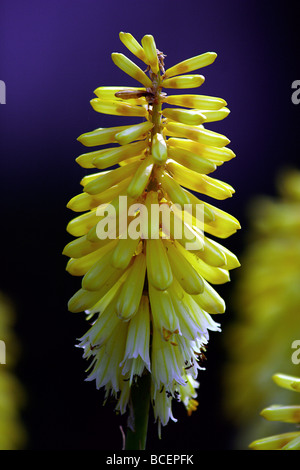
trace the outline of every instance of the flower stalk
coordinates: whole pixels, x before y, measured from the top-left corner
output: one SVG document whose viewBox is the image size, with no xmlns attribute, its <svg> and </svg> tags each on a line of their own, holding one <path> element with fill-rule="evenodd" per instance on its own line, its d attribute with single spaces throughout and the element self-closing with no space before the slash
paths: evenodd
<svg viewBox="0 0 300 470">
<path fill-rule="evenodd" d="M 146 374 L 138 378 L 137 382 L 133 385 L 131 393 L 131 405 L 132 409 L 131 414 L 133 417 L 133 428 L 128 426 L 125 444 L 125 450 L 145 450 L 146 446 L 147 433 L 149 416 L 150 402 L 150 394 L 151 378 L 149 373 Z"/>
</svg>

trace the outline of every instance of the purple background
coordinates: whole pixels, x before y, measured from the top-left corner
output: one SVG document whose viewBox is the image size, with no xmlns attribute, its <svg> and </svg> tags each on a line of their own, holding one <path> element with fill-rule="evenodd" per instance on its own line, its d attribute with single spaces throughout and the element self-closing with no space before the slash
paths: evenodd
<svg viewBox="0 0 300 470">
<path fill-rule="evenodd" d="M 242 250 L 248 222 L 245 215 L 248 202 L 257 193 L 274 194 L 274 177 L 281 165 L 297 165 L 300 145 L 299 132 L 300 108 L 291 103 L 291 83 L 299 78 L 299 10 L 290 1 L 278 5 L 256 1 L 172 1 L 154 0 L 150 2 L 78 0 L 27 1 L 1 0 L 0 13 L 0 79 L 5 81 L 7 89 L 7 104 L 0 107 L 1 190 L 2 239 L 0 288 L 13 299 L 18 316 L 17 330 L 23 349 L 18 372 L 27 390 L 28 398 L 24 419 L 29 431 L 29 449 L 120 449 L 121 441 L 118 425 L 126 422 L 113 414 L 113 406 L 101 407 L 103 393 L 95 390 L 95 383 L 84 383 L 86 363 L 74 345 L 87 328 L 83 314 L 74 315 L 67 311 L 66 303 L 79 286 L 79 280 L 64 272 L 66 259 L 61 256 L 62 249 L 71 238 L 64 229 L 73 214 L 64 207 L 70 198 L 81 191 L 79 181 L 86 172 L 75 163 L 75 158 L 85 150 L 76 140 L 78 135 L 95 128 L 122 124 L 122 119 L 95 113 L 89 104 L 95 88 L 102 85 L 135 85 L 132 80 L 115 67 L 110 57 L 111 51 L 127 53 L 118 36 L 119 31 L 130 31 L 139 41 L 144 34 L 153 34 L 158 48 L 167 54 L 166 63 L 167 67 L 187 58 L 208 51 L 218 52 L 217 62 L 203 71 L 206 80 L 198 93 L 219 96 L 227 100 L 231 113 L 226 120 L 208 127 L 228 136 L 237 158 L 218 169 L 214 176 L 233 185 L 237 192 L 231 200 L 215 203 L 241 220 L 244 230 L 225 242 L 227 247 L 238 253 Z M 163 430 L 163 441 L 158 441 L 151 417 L 149 449 L 221 449 L 230 447 L 234 432 L 222 416 L 220 408 L 221 393 L 220 374 L 224 357 L 219 333 L 212 336 L 208 356 L 207 371 L 202 373 L 198 412 L 188 419 L 184 410 L 175 406 L 175 414 L 181 421 Z M 230 285 L 219 288 L 227 303 L 227 313 L 222 320 L 223 329 L 230 320 Z"/>
</svg>

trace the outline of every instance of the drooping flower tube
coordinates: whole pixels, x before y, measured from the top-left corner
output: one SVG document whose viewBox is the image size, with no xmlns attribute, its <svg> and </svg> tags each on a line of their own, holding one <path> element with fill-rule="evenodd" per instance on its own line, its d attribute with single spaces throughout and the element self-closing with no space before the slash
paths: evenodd
<svg viewBox="0 0 300 470">
<path fill-rule="evenodd" d="M 240 266 L 236 256 L 211 237 L 227 238 L 241 227 L 234 217 L 195 196 L 193 190 L 219 200 L 231 197 L 234 191 L 230 185 L 208 175 L 236 155 L 226 146 L 230 142 L 225 136 L 206 129 L 206 123 L 223 119 L 230 113 L 223 99 L 204 95 L 182 94 L 181 89 L 199 87 L 204 81 L 204 76 L 192 73 L 215 62 L 216 54 L 208 52 L 184 61 L 166 70 L 164 64 L 164 54 L 157 50 L 153 36 L 145 35 L 140 44 L 131 34 L 120 32 L 120 39 L 130 52 L 145 64 L 141 68 L 121 53 L 112 53 L 112 59 L 117 67 L 139 82 L 139 87 L 101 86 L 95 90 L 96 97 L 90 101 L 93 108 L 98 113 L 127 116 L 133 123 L 111 128 L 99 128 L 81 135 L 78 139 L 84 146 L 96 148 L 77 157 L 78 164 L 87 169 L 101 170 L 82 179 L 83 192 L 69 201 L 68 207 L 75 212 L 84 212 L 68 224 L 67 231 L 76 238 L 65 247 L 64 254 L 70 257 L 66 270 L 72 275 L 83 276 L 82 287 L 69 301 L 69 310 L 73 312 L 87 311 L 88 319 L 94 318 L 92 326 L 81 339 L 79 344 L 84 350 L 84 357 L 92 359 L 88 380 L 95 380 L 98 388 L 105 387 L 106 396 L 113 395 L 117 398 L 116 409 L 122 413 L 126 411 L 132 390 L 140 376 L 150 375 L 151 399 L 155 416 L 159 424 L 166 425 L 170 418 L 175 421 L 172 412 L 172 399 L 183 401 L 189 414 L 197 408 L 196 393 L 198 372 L 202 368 L 202 362 L 210 331 L 219 331 L 220 327 L 210 315 L 225 312 L 225 302 L 211 285 L 229 281 L 229 270 Z M 180 94 L 167 94 L 171 88 L 180 89 Z"/>
</svg>

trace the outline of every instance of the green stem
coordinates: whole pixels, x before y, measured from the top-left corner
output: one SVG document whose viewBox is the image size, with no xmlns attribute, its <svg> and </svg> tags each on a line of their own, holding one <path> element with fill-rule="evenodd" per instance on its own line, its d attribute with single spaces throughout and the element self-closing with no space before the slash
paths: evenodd
<svg viewBox="0 0 300 470">
<path fill-rule="evenodd" d="M 161 88 L 160 90 L 161 78 L 160 73 L 159 71 L 157 77 L 156 75 L 155 84 L 155 98 L 153 106 L 152 115 L 152 121 L 154 125 L 153 129 L 152 130 L 152 138 L 156 133 L 160 133 L 161 129 L 161 113 L 162 105 L 160 95 Z"/>
<path fill-rule="evenodd" d="M 150 374 L 148 373 L 138 379 L 132 388 L 131 394 L 131 398 L 133 410 L 134 422 L 134 432 L 128 427 L 125 446 L 125 450 L 145 450 L 146 446 L 147 431 L 149 414 L 150 400 Z"/>
</svg>

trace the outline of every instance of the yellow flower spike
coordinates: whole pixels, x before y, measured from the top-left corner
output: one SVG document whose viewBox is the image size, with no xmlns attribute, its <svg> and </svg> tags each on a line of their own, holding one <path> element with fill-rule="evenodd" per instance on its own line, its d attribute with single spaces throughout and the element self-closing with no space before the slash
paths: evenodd
<svg viewBox="0 0 300 470">
<path fill-rule="evenodd" d="M 95 98 L 90 101 L 90 103 L 94 110 L 101 113 L 106 114 L 125 116 L 133 116 L 144 117 L 147 115 L 147 111 L 144 107 L 140 106 L 136 106 L 119 101 L 113 101 L 107 100 L 107 101 Z"/>
<path fill-rule="evenodd" d="M 164 76 L 169 78 L 178 75 L 196 70 L 200 68 L 205 67 L 211 64 L 216 60 L 217 54 L 213 52 L 208 52 L 203 54 L 190 58 L 181 62 L 166 70 L 165 74 Z"/>
<path fill-rule="evenodd" d="M 207 131 L 209 130 L 199 127 L 189 126 L 179 123 L 173 122 L 169 122 L 166 127 L 167 131 L 171 131 L 176 135 L 190 139 L 208 146 L 219 147 L 224 147 L 230 143 L 230 140 L 226 137 L 222 135 L 212 131 Z"/>
<path fill-rule="evenodd" d="M 152 155 L 154 160 L 156 164 L 161 165 L 167 160 L 168 156 L 167 144 L 162 134 L 158 133 L 157 133 L 153 136 L 152 143 Z"/>
<path fill-rule="evenodd" d="M 184 124 L 191 125 L 199 125 L 203 123 L 206 119 L 206 117 L 202 111 L 193 109 L 189 110 L 186 110 L 178 108 L 165 108 L 162 112 L 165 117 L 171 120 L 173 120 Z"/>
<path fill-rule="evenodd" d="M 141 195 L 146 187 L 149 181 L 153 168 L 154 164 L 154 160 L 150 154 L 149 156 L 145 158 L 141 164 L 131 180 L 129 185 L 127 189 L 127 194 L 132 197 L 137 197 Z"/>
<path fill-rule="evenodd" d="M 154 74 L 157 74 L 159 70 L 159 67 L 157 53 L 155 41 L 152 35 L 145 35 L 142 39 L 142 44 L 146 57 L 146 63 L 148 63 L 152 70 Z"/>
<path fill-rule="evenodd" d="M 148 239 L 146 242 L 146 248 L 147 270 L 148 281 L 158 290 L 164 290 L 168 288 L 171 284 L 173 280 L 172 270 L 168 260 L 167 254 L 165 248 L 161 239 Z"/>
<path fill-rule="evenodd" d="M 136 140 L 147 133 L 147 132 L 153 128 L 153 123 L 149 122 L 143 122 L 143 123 L 132 126 L 125 129 L 115 134 L 116 141 L 122 146 L 128 144 L 133 141 Z"/>
<path fill-rule="evenodd" d="M 74 276 L 83 276 L 82 287 L 69 301 L 68 307 L 71 312 L 86 311 L 87 320 L 93 319 L 93 323 L 78 345 L 84 350 L 83 358 L 92 360 L 88 380 L 95 380 L 97 388 L 105 387 L 105 400 L 110 396 L 116 399 L 116 410 L 122 414 L 129 408 L 136 425 L 135 432 L 128 429 L 125 449 L 145 448 L 145 425 L 150 399 L 159 428 L 174 419 L 171 402 L 176 399 L 184 404 L 189 416 L 197 407 L 197 377 L 211 331 L 221 331 L 210 315 L 224 313 L 225 302 L 209 283 L 220 284 L 229 281 L 229 271 L 240 265 L 233 253 L 206 236 L 225 238 L 240 229 L 238 221 L 231 215 L 197 198 L 192 192 L 196 190 L 216 199 L 230 197 L 234 191 L 230 185 L 207 175 L 236 155 L 227 147 L 227 137 L 204 128 L 203 124 L 224 119 L 228 114 L 227 103 L 221 98 L 192 94 L 167 96 L 168 88 L 182 89 L 199 87 L 204 81 L 204 76 L 190 73 L 211 63 L 217 55 L 208 53 L 193 57 L 165 70 L 165 54 L 157 49 L 153 35 L 144 35 L 142 45 L 129 33 L 120 32 L 120 39 L 127 48 L 147 65 L 145 72 L 123 54 L 113 53 L 112 60 L 122 70 L 140 83 L 137 87 L 115 86 L 98 86 L 91 104 L 97 112 L 119 116 L 136 116 L 142 121 L 131 125 L 95 129 L 77 138 L 86 147 L 105 146 L 80 155 L 76 158 L 78 165 L 95 171 L 81 180 L 81 193 L 71 199 L 67 207 L 81 214 L 68 224 L 67 231 L 76 238 L 65 247 L 64 254 L 70 258 L 66 270 Z"/>
<path fill-rule="evenodd" d="M 170 146 L 168 149 L 168 156 L 174 160 L 178 163 L 198 173 L 206 174 L 210 173 L 216 169 L 216 165 L 210 161 L 196 154 L 180 148 Z"/>
<path fill-rule="evenodd" d="M 127 74 L 144 85 L 146 87 L 150 87 L 152 86 L 152 82 L 148 76 L 135 64 L 123 54 L 119 53 L 112 53 L 112 59 L 116 66 L 118 67 Z"/>
<path fill-rule="evenodd" d="M 143 141 L 139 141 L 125 145 L 121 147 L 116 147 L 114 148 L 101 150 L 96 157 L 93 158 L 93 163 L 96 168 L 103 169 L 113 166 L 128 158 L 135 156 L 142 155 L 143 151 L 147 148 L 147 142 Z"/>
<path fill-rule="evenodd" d="M 195 295 L 200 294 L 203 290 L 204 286 L 202 277 L 197 273 L 191 265 L 181 253 L 176 249 L 174 244 L 166 241 L 164 241 L 165 246 L 170 264 L 173 274 L 182 287 L 188 294 Z"/>
<path fill-rule="evenodd" d="M 133 317 L 137 311 L 139 307 L 143 291 L 146 271 L 146 259 L 145 254 L 141 253 L 135 257 L 133 264 L 130 269 L 128 276 L 122 287 L 120 294 L 117 301 L 116 310 L 119 317 L 123 320 L 127 321 Z"/>
<path fill-rule="evenodd" d="M 146 63 L 147 61 L 146 55 L 144 50 L 142 47 L 134 37 L 129 33 L 120 32 L 119 35 L 120 39 L 125 46 L 137 57 Z"/>
<path fill-rule="evenodd" d="M 185 89 L 186 88 L 195 88 L 200 86 L 204 83 L 205 79 L 204 76 L 200 75 L 186 75 L 184 76 L 180 76 L 163 80 L 162 84 L 163 88 Z"/>
<path fill-rule="evenodd" d="M 161 98 L 164 103 L 173 105 L 177 106 L 181 106 L 191 108 L 196 108 L 200 110 L 219 110 L 227 105 L 226 101 L 221 98 L 202 95 L 193 95 L 186 94 L 182 95 L 172 95 Z"/>
</svg>

